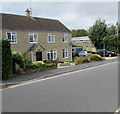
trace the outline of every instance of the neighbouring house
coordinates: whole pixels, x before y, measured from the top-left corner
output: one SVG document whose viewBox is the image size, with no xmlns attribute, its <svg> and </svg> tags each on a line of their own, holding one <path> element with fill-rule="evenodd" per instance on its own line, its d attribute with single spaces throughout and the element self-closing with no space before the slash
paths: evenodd
<svg viewBox="0 0 120 114">
<path fill-rule="evenodd" d="M 83 49 L 81 50 L 91 51 L 95 52 L 96 51 L 96 47 L 95 49 L 94 44 L 93 45 L 89 37 L 88 36 L 84 36 L 82 37 L 76 37 L 72 38 L 72 42 L 74 46 L 75 45 L 77 47 L 81 47 Z"/>
<path fill-rule="evenodd" d="M 71 60 L 72 58 L 72 52 L 71 35 L 71 31 L 58 20 L 41 18 L 37 17 L 32 17 L 29 12 L 29 9 L 26 10 L 27 14 L 26 16 L 19 15 L 7 14 L 2 13 L 2 38 L 6 38 L 10 40 L 11 46 L 12 51 L 16 51 L 16 52 L 20 53 L 33 62 L 36 61 L 40 61 L 52 59 L 54 60 L 58 59 L 59 60 Z"/>
</svg>

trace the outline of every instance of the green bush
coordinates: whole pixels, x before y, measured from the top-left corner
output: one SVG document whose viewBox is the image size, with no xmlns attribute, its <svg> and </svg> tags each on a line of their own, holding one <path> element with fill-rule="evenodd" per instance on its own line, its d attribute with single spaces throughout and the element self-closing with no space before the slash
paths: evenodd
<svg viewBox="0 0 120 114">
<path fill-rule="evenodd" d="M 28 70 L 32 68 L 32 62 L 29 60 L 25 59 L 21 60 L 23 61 L 23 68 L 24 70 Z"/>
<path fill-rule="evenodd" d="M 76 65 L 82 63 L 88 63 L 89 62 L 87 58 L 88 57 L 80 57 L 76 59 L 75 58 L 74 62 Z"/>
<path fill-rule="evenodd" d="M 49 59 L 50 60 L 45 60 L 43 61 L 47 64 L 52 63 L 56 63 L 57 65 L 58 61 L 59 60 L 55 60 Z"/>
<path fill-rule="evenodd" d="M 45 64 L 46 68 L 52 67 L 57 65 L 55 64 L 57 63 L 48 63 L 50 64 Z"/>
<path fill-rule="evenodd" d="M 45 69 L 46 68 L 45 63 L 42 61 L 35 61 L 37 62 L 33 62 L 32 67 L 32 68 L 36 69 L 34 68 Z"/>
<path fill-rule="evenodd" d="M 0 41 L 0 45 L 2 42 L 2 79 L 8 79 L 11 73 L 12 69 L 12 65 L 11 54 L 12 56 L 11 51 L 11 47 L 9 41 L 6 39 L 1 39 Z"/>
<path fill-rule="evenodd" d="M 89 62 L 90 61 L 99 61 L 104 60 L 100 55 L 96 54 L 91 54 L 87 56 Z"/>
<path fill-rule="evenodd" d="M 31 69 L 32 67 L 32 62 L 29 60 L 25 58 L 20 54 L 15 52 L 12 52 L 12 58 L 13 64 L 16 63 L 21 67 L 19 68 L 23 68 L 25 71 Z"/>
<path fill-rule="evenodd" d="M 18 54 L 20 53 L 12 52 L 12 61 L 13 63 L 17 63 L 20 67 L 21 68 L 25 67 L 24 66 L 23 62 L 23 58 L 22 55 Z"/>
<path fill-rule="evenodd" d="M 71 63 L 73 61 L 71 60 L 66 60 L 63 62 Z"/>
<path fill-rule="evenodd" d="M 78 58 L 80 58 L 76 56 L 71 60 L 73 61 L 77 59 Z"/>
</svg>

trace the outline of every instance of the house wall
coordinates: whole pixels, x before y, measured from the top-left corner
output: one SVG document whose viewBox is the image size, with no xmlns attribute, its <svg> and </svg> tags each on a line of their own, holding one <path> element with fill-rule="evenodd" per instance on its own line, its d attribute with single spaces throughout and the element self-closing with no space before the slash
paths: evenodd
<svg viewBox="0 0 120 114">
<path fill-rule="evenodd" d="M 39 50 L 43 51 L 42 57 L 44 61 L 45 59 L 46 61 L 46 54 L 47 56 L 46 52 L 49 50 L 51 50 L 56 49 L 57 51 L 57 56 L 59 60 L 63 60 L 62 55 L 62 50 L 64 49 L 68 49 L 69 53 L 69 58 L 66 59 L 71 59 L 71 45 L 69 43 L 71 42 L 70 33 L 62 32 L 51 32 L 53 31 L 46 32 L 40 31 L 42 32 L 36 31 L 26 31 L 20 30 L 22 31 L 10 30 L 3 30 L 2 33 L 2 37 L 5 38 L 6 38 L 6 32 L 16 32 L 17 34 L 17 43 L 15 44 L 11 44 L 11 50 L 14 51 L 19 52 L 23 54 L 26 53 L 26 57 L 30 59 L 31 59 L 30 56 L 31 54 L 29 53 L 33 53 L 33 62 L 36 61 L 36 52 L 38 48 L 39 48 Z M 30 43 L 29 40 L 29 33 L 32 33 L 30 32 L 34 33 L 38 33 L 38 43 L 35 44 L 39 44 L 46 50 L 42 50 L 44 49 L 37 47 L 33 52 L 28 53 L 29 48 L 34 44 L 32 43 Z M 48 41 L 47 35 L 48 37 L 48 33 L 54 33 L 55 35 L 55 43 L 48 43 L 48 42 L 47 39 Z M 62 33 L 63 34 L 68 34 L 68 43 L 63 43 L 61 40 Z"/>
<path fill-rule="evenodd" d="M 91 51 L 95 52 L 96 50 L 94 46 L 91 42 L 92 41 L 80 41 L 82 42 L 78 41 L 73 41 L 73 45 L 74 44 L 78 46 L 82 47 L 82 49 L 87 51 Z"/>
</svg>

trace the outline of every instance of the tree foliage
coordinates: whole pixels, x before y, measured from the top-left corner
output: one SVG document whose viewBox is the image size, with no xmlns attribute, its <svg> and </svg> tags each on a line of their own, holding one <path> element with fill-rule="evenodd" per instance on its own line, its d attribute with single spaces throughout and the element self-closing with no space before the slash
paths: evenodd
<svg viewBox="0 0 120 114">
<path fill-rule="evenodd" d="M 11 51 L 10 44 L 8 40 L 6 39 L 1 39 L 0 41 L 2 44 L 2 79 L 8 79 L 11 73 L 12 67 L 12 65 L 11 54 L 12 56 Z"/>
<path fill-rule="evenodd" d="M 106 25 L 105 20 L 98 19 L 98 21 L 97 19 L 95 23 L 91 28 L 90 26 L 89 32 L 89 36 L 92 42 L 95 46 L 97 49 L 103 48 L 103 39 L 107 34 L 107 23 Z"/>
<path fill-rule="evenodd" d="M 83 29 L 78 29 L 76 30 L 72 30 L 72 37 L 79 37 L 84 36 L 88 36 L 88 34 L 87 30 Z"/>
<path fill-rule="evenodd" d="M 98 19 L 98 21 L 97 19 L 95 23 L 91 28 L 90 26 L 89 32 L 89 36 L 92 42 L 95 46 L 97 49 L 102 49 L 104 44 L 105 44 L 105 48 L 108 50 L 118 52 L 118 42 L 117 27 L 114 25 L 106 24 L 105 20 Z"/>
<path fill-rule="evenodd" d="M 117 34 L 117 27 L 113 25 L 108 25 L 107 29 L 107 33 L 108 37 L 109 35 L 113 35 Z"/>
<path fill-rule="evenodd" d="M 117 48 L 118 44 L 117 46 L 117 39 L 118 41 L 117 37 L 118 39 L 117 34 L 114 35 L 111 35 L 104 37 L 103 41 L 105 45 L 105 47 L 108 51 L 109 50 L 117 52 L 118 51 Z"/>
</svg>

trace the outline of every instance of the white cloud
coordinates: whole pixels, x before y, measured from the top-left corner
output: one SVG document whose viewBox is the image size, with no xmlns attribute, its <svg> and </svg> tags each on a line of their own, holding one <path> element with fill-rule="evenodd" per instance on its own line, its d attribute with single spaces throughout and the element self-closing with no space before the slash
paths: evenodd
<svg viewBox="0 0 120 114">
<path fill-rule="evenodd" d="M 79 3 L 73 2 L 63 2 L 65 3 L 57 2 L 49 2 L 45 3 L 37 2 L 32 2 L 32 6 L 33 16 L 35 16 L 47 18 L 57 19 L 59 20 L 69 28 L 72 29 L 84 28 L 88 29 L 95 21 L 96 19 L 100 18 L 105 19 L 107 23 L 113 23 L 115 24 L 118 18 L 118 16 L 117 18 L 118 12 L 117 3 L 113 2 L 114 3 L 106 2 L 108 3 L 100 2 L 99 3 L 93 2 L 77 2 Z M 29 2 L 19 2 L 21 3 L 13 2 L 14 3 L 8 2 L 10 3 L 6 2 L 8 3 L 3 3 L 3 12 L 18 14 L 25 15 L 25 9 L 29 7 Z"/>
<path fill-rule="evenodd" d="M 31 0 L 33 2 L 113 2 L 113 0 Z M 2 2 L 29 2 L 30 0 L 2 0 Z M 114 0 L 114 2 L 119 2 L 119 0 Z"/>
</svg>

